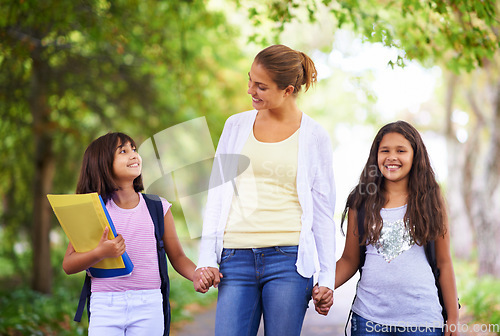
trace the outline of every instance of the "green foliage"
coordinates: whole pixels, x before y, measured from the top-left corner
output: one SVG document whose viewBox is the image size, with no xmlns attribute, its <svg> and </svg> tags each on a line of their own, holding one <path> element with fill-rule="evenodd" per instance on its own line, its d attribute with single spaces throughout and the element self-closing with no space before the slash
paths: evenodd
<svg viewBox="0 0 500 336">
<path fill-rule="evenodd" d="M 16 289 L 11 291 L 3 289 L 0 293 L 0 335 L 87 335 L 88 321 L 86 311 L 83 315 L 81 323 L 73 322 L 73 317 L 77 307 L 80 290 L 83 283 L 83 273 L 77 275 L 60 277 L 60 283 L 56 286 L 52 295 L 48 296 L 34 291 L 25 287 Z M 210 304 L 216 299 L 217 291 L 212 289 L 207 294 L 195 293 L 192 282 L 178 276 L 174 271 L 170 271 L 171 288 L 170 299 L 172 310 L 172 323 L 194 318 L 190 308 L 194 303 L 203 306 Z"/>
<path fill-rule="evenodd" d="M 0 296 L 0 335 L 87 335 L 88 321 L 83 318 L 81 324 L 72 321 L 75 310 L 78 303 L 78 292 L 84 279 L 80 275 L 67 278 L 64 286 L 58 285 L 50 296 L 36 292 L 24 286 L 11 290 L 4 288 Z"/>
<path fill-rule="evenodd" d="M 387 46 L 400 48 L 406 52 L 406 58 L 420 61 L 425 64 L 442 63 L 455 72 L 468 71 L 483 66 L 486 60 L 491 60 L 500 46 L 498 12 L 498 3 L 493 0 L 478 1 L 474 0 L 456 1 L 449 2 L 440 0 L 427 1 L 419 0 L 390 1 L 374 0 L 343 0 L 339 1 L 323 0 L 284 1 L 278 0 L 255 0 L 244 3 L 249 10 L 249 17 L 254 26 L 260 30 L 269 21 L 276 23 L 270 26 L 276 35 L 280 34 L 286 25 L 302 18 L 301 13 L 308 13 L 307 18 L 311 21 L 318 20 L 320 13 L 329 12 L 337 23 L 337 28 L 349 28 L 359 33 L 369 42 L 380 42 Z M 258 32 L 251 39 L 257 40 Z M 398 60 L 398 65 L 405 64 Z"/>
<path fill-rule="evenodd" d="M 475 263 L 461 261 L 454 262 L 457 276 L 457 290 L 460 298 L 460 302 L 467 314 L 472 314 L 473 322 L 490 324 L 494 324 L 498 325 L 500 321 L 500 279 L 489 276 L 485 276 L 478 279 L 477 274 L 478 265 Z"/>
<path fill-rule="evenodd" d="M 12 260 L 0 258 L 0 335 L 87 335 L 88 321 L 86 310 L 83 315 L 82 322 L 78 323 L 73 321 L 84 277 L 84 272 L 68 276 L 62 271 L 61 262 L 68 242 L 64 241 L 59 244 L 52 245 L 52 266 L 55 274 L 53 295 L 45 295 L 29 289 L 27 279 L 19 278 L 19 272 L 11 273 L 15 269 Z M 169 266 L 170 287 L 170 301 L 172 309 L 172 323 L 178 322 L 193 318 L 192 305 L 207 306 L 216 300 L 217 291 L 213 289 L 205 294 L 195 292 L 191 281 L 185 279 Z M 27 273 L 30 268 L 29 262 L 22 262 L 23 269 L 21 273 Z M 186 252 L 189 256 L 194 255 L 195 251 L 187 245 Z M 0 235 L 0 248 L 4 245 L 5 237 Z"/>
<path fill-rule="evenodd" d="M 33 229 L 33 218 L 44 218 L 39 214 L 33 214 L 33 200 L 41 195 L 33 195 L 35 176 L 41 169 L 40 164 L 53 164 L 55 168 L 53 184 L 44 175 L 47 192 L 62 193 L 74 193 L 82 155 L 87 145 L 98 136 L 110 131 L 120 131 L 130 134 L 138 144 L 158 132 L 175 124 L 200 116 L 206 116 L 216 140 L 228 115 L 243 110 L 245 72 L 242 68 L 243 55 L 235 41 L 239 31 L 227 24 L 224 14 L 208 9 L 204 0 L 170 0 L 70 1 L 0 0 L 0 136 L 3 146 L 0 157 L 4 163 L 0 185 L 0 226 L 5 236 L 11 237 L 2 248 L 0 258 L 17 258 L 15 247 L 19 236 L 30 235 Z"/>
</svg>

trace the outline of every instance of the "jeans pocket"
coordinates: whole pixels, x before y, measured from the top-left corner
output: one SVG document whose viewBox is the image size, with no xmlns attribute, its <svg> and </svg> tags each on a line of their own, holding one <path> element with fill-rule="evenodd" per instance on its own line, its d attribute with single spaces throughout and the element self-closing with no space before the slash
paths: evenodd
<svg viewBox="0 0 500 336">
<path fill-rule="evenodd" d="M 100 311 L 106 311 L 113 307 L 113 302 L 111 298 L 110 297 L 94 296 L 92 296 L 90 302 L 89 310 L 92 314 L 93 313 Z"/>
<path fill-rule="evenodd" d="M 298 253 L 298 246 L 279 246 L 275 247 L 276 251 L 280 252 L 283 255 L 296 258 Z"/>
<path fill-rule="evenodd" d="M 163 298 L 162 294 L 160 290 L 151 290 L 147 293 L 145 293 L 141 295 L 141 299 L 142 303 L 149 304 L 163 303 Z"/>
<path fill-rule="evenodd" d="M 351 333 L 356 332 L 358 329 L 358 320 L 357 322 L 358 315 L 357 315 L 354 313 L 352 313 L 351 320 Z"/>
<path fill-rule="evenodd" d="M 233 257 L 235 253 L 235 249 L 226 249 L 224 248 L 221 255 L 221 260 L 219 264 L 220 265 L 227 262 L 228 261 Z"/>
</svg>

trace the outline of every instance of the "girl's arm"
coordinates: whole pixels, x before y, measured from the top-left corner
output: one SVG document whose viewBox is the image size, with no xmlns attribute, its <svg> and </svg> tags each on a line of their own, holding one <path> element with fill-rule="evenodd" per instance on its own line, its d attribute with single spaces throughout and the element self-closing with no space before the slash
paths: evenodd
<svg viewBox="0 0 500 336">
<path fill-rule="evenodd" d="M 182 247 L 176 231 L 173 217 L 170 208 L 165 215 L 164 220 L 164 234 L 163 239 L 167 256 L 171 263 L 174 269 L 180 274 L 187 279 L 193 281 L 193 277 L 196 266 L 185 254 Z"/>
<path fill-rule="evenodd" d="M 357 225 L 357 211 L 349 208 L 348 215 L 348 220 L 346 234 L 346 241 L 343 253 L 340 259 L 336 263 L 336 267 L 335 288 L 339 287 L 349 280 L 355 274 L 358 269 L 360 258 L 360 252 Z"/>
<path fill-rule="evenodd" d="M 184 277 L 194 282 L 195 280 L 195 273 L 196 265 L 186 256 L 184 252 L 176 231 L 173 217 L 170 208 L 165 215 L 164 220 L 164 233 L 163 240 L 167 256 L 175 270 Z M 209 288 L 213 281 L 214 274 L 204 269 L 200 270 L 200 274 L 196 279 L 197 283 L 195 284 L 195 288 L 204 294 Z"/>
<path fill-rule="evenodd" d="M 122 236 L 120 235 L 110 240 L 108 238 L 109 227 L 106 227 L 99 243 L 97 247 L 87 252 L 76 252 L 71 243 L 68 244 L 68 247 L 63 260 L 62 267 L 67 274 L 73 274 L 87 269 L 105 258 L 112 258 L 121 256 L 126 250 L 125 242 Z"/>
<path fill-rule="evenodd" d="M 448 315 L 448 320 L 445 322 L 447 326 L 453 325 L 457 325 L 459 316 L 456 284 L 450 249 L 450 240 L 448 223 L 446 223 L 447 230 L 444 237 L 439 237 L 435 242 L 437 265 L 440 271 L 439 281 L 442 291 L 444 304 Z M 447 327 L 448 330 L 445 330 L 445 335 L 453 335 L 456 333 L 451 333 Z M 453 330 L 458 330 L 458 328 L 450 328 Z"/>
<path fill-rule="evenodd" d="M 346 235 L 346 241 L 343 253 L 340 259 L 336 262 L 335 283 L 335 289 L 339 287 L 350 279 L 355 274 L 358 269 L 360 256 L 359 245 L 359 240 L 357 234 L 357 213 L 355 210 L 349 209 L 348 216 L 348 223 Z M 326 315 L 330 307 L 333 303 L 333 297 L 329 295 L 331 293 L 320 295 L 322 294 L 316 285 L 312 293 L 316 311 L 322 315 Z"/>
</svg>

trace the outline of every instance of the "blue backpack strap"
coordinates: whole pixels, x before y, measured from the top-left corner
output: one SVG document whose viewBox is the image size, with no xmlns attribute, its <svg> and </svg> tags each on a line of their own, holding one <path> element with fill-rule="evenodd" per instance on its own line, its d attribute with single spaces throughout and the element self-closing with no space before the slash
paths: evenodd
<svg viewBox="0 0 500 336">
<path fill-rule="evenodd" d="M 155 227 L 155 236 L 157 243 L 158 260 L 161 282 L 161 290 L 163 298 L 164 322 L 164 336 L 169 336 L 170 324 L 171 316 L 169 300 L 169 283 L 168 272 L 165 248 L 163 240 L 164 230 L 164 224 L 163 207 L 159 195 L 143 194 L 149 212 Z"/>
<path fill-rule="evenodd" d="M 74 321 L 79 322 L 80 322 L 83 314 L 84 306 L 85 308 L 85 303 L 87 303 L 87 314 L 90 321 L 90 306 L 91 284 L 91 280 L 90 275 L 86 274 L 83 286 L 81 292 L 78 307 L 74 317 Z"/>
</svg>

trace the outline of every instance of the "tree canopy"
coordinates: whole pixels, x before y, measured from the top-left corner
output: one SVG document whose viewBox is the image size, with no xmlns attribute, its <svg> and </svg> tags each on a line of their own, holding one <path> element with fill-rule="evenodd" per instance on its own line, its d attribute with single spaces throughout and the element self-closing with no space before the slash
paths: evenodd
<svg viewBox="0 0 500 336">
<path fill-rule="evenodd" d="M 194 117 L 205 115 L 216 131 L 223 126 L 224 112 L 241 105 L 234 94 L 241 91 L 233 84 L 242 78 L 244 71 L 239 71 L 239 61 L 243 56 L 239 49 L 233 47 L 237 31 L 226 23 L 225 14 L 207 9 L 203 0 L 180 1 L 94 0 L 69 1 L 0 0 L 0 111 L 1 115 L 0 134 L 4 147 L 0 155 L 4 165 L 0 191 L 3 196 L 2 222 L 6 236 L 13 236 L 23 228 L 33 236 L 34 288 L 43 292 L 50 292 L 50 252 L 49 231 L 54 220 L 46 199 L 46 194 L 52 192 L 73 192 L 79 170 L 79 164 L 86 146 L 99 135 L 111 131 L 122 131 L 131 135 L 138 143 L 167 127 Z M 13 252 L 15 240 L 6 249 Z"/>
<path fill-rule="evenodd" d="M 380 42 L 387 46 L 395 47 L 404 50 L 405 54 L 390 64 L 404 65 L 405 59 L 418 60 L 425 64 L 431 64 L 443 61 L 453 72 L 468 71 L 483 66 L 485 62 L 492 59 L 500 46 L 498 4 L 495 0 L 486 0 L 482 1 L 470 0 L 346 0 L 335 1 L 331 0 L 312 0 L 292 1 L 271 0 L 267 1 L 237 1 L 240 5 L 248 9 L 248 15 L 254 26 L 269 26 L 277 34 L 296 19 L 314 21 L 327 12 L 336 22 L 338 28 L 349 28 L 361 34 L 367 42 Z M 256 32 L 251 39 L 261 40 L 262 36 Z"/>
</svg>

